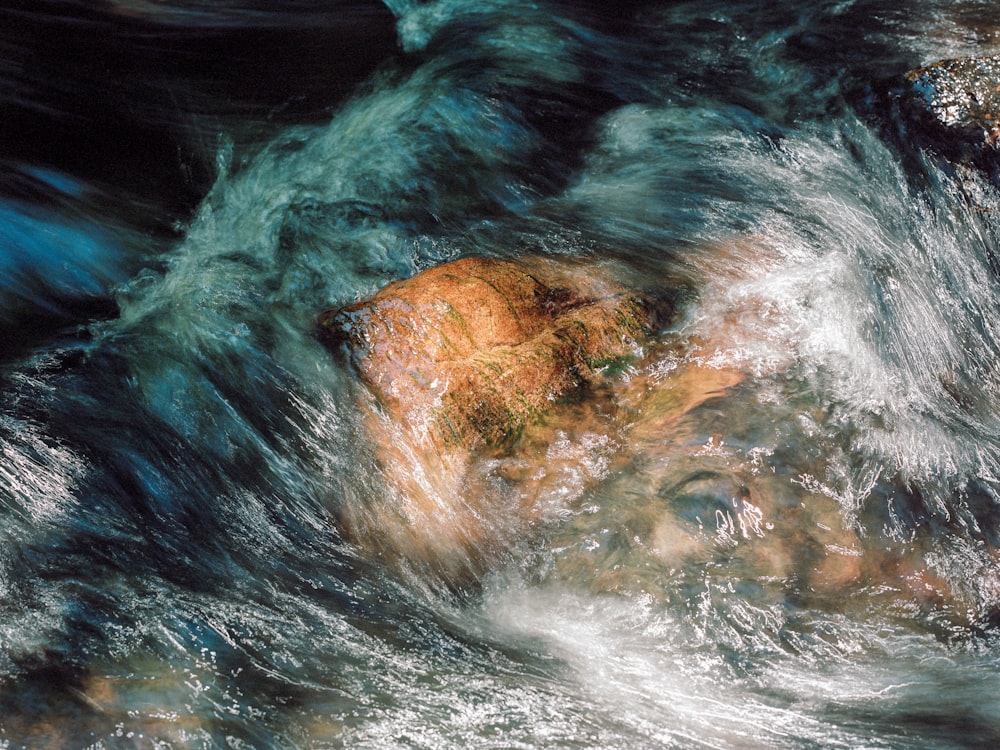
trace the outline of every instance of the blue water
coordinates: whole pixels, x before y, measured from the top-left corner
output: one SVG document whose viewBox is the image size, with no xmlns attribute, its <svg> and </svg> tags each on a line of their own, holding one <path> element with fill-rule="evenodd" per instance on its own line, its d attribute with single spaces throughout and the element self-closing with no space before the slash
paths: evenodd
<svg viewBox="0 0 1000 750">
<path fill-rule="evenodd" d="M 168 3 L 117 0 L 99 5 L 50 1 L 0 10 L 0 747 L 988 748 L 1000 742 L 997 614 L 1000 609 L 1000 197 L 986 175 L 953 167 L 911 145 L 887 98 L 902 72 L 938 59 L 997 49 L 1000 33 L 991 2 L 632 2 L 612 8 L 591 2 Z M 406 565 L 343 534 L 348 514 L 392 534 L 404 501 L 369 431 L 364 390 L 355 372 L 315 337 L 317 316 L 446 260 L 474 254 L 511 258 L 541 254 L 585 258 L 679 302 L 656 355 L 626 375 L 651 393 L 630 429 L 609 433 L 584 420 L 558 433 L 530 464 L 544 475 L 539 517 L 489 558 L 476 580 L 448 580 L 411 558 Z M 741 382 L 675 421 L 656 421 L 680 371 L 741 372 Z M 501 462 L 480 462 L 481 488 L 501 486 Z M 511 532 L 500 510 L 485 526 Z"/>
</svg>

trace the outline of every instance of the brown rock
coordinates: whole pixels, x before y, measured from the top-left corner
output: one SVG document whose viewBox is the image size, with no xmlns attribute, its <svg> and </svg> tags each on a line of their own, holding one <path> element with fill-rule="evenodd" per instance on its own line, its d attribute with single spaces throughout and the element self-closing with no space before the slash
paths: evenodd
<svg viewBox="0 0 1000 750">
<path fill-rule="evenodd" d="M 600 274 L 567 261 L 535 260 L 521 263 L 473 256 L 442 265 L 385 287 L 372 298 L 323 315 L 319 323 L 328 343 L 347 343 L 360 374 L 393 419 L 430 438 L 436 446 L 495 447 L 511 443 L 528 423 L 600 378 L 601 368 L 638 354 L 655 316 L 654 306 L 643 296 L 627 291 Z"/>
<path fill-rule="evenodd" d="M 564 515 L 576 498 L 642 453 L 670 439 L 687 413 L 741 381 L 742 373 L 703 364 L 707 343 L 662 341 L 655 333 L 671 309 L 655 295 L 631 291 L 612 277 L 612 269 L 590 260 L 465 258 L 388 285 L 370 299 L 321 315 L 320 332 L 327 345 L 347 351 L 373 399 L 362 398 L 361 411 L 378 472 L 376 484 L 338 506 L 338 523 L 346 538 L 367 552 L 431 585 L 466 586 L 516 549 L 532 530 Z M 667 358 L 675 364 L 661 373 L 657 365 Z"/>
</svg>

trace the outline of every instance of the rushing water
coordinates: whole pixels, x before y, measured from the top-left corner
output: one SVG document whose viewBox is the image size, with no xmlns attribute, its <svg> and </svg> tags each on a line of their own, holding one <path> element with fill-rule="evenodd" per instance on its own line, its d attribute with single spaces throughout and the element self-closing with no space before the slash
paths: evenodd
<svg viewBox="0 0 1000 750">
<path fill-rule="evenodd" d="M 884 82 L 917 65 L 1000 45 L 992 1 L 520 3 L 513 0 L 364 3 L 50 1 L 0 8 L 0 748 L 12 747 L 704 747 L 987 748 L 1000 744 L 1000 562 L 1000 200 L 990 183 L 908 148 L 883 103 Z M 686 366 L 741 373 L 741 381 L 677 420 L 648 420 L 625 435 L 602 434 L 586 422 L 557 436 L 537 461 L 550 467 L 545 512 L 476 582 L 440 581 L 430 569 L 395 565 L 341 537 L 339 518 L 392 497 L 360 414 L 358 376 L 316 340 L 316 316 L 429 266 L 472 253 L 508 257 L 543 253 L 614 261 L 622 276 L 672 288 L 681 302 L 661 355 L 631 374 L 657 398 Z"/>
</svg>

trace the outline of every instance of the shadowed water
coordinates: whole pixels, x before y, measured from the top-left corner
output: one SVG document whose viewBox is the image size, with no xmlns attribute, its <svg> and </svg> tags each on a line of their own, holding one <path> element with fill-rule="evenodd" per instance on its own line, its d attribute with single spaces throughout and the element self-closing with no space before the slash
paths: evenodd
<svg viewBox="0 0 1000 750">
<path fill-rule="evenodd" d="M 882 98 L 892 78 L 921 63 L 994 49 L 1000 40 L 991 2 L 689 3 L 435 2 L 267 4 L 243 3 L 45 3 L 0 13 L 0 747 L 605 747 L 986 748 L 1000 742 L 997 614 L 1000 603 L 1000 283 L 997 276 L 999 198 L 989 181 L 907 147 Z M 583 257 L 614 271 L 622 284 L 663 290 L 677 313 L 637 360 L 614 374 L 615 411 L 597 394 L 526 434 L 519 449 L 475 458 L 467 498 L 441 493 L 442 507 L 491 507 L 477 523 L 505 542 L 455 552 L 476 558 L 476 580 L 449 580 L 417 557 L 399 561 L 342 533 L 347 515 L 388 529 L 406 515 L 406 495 L 392 481 L 411 466 L 386 466 L 359 375 L 315 336 L 319 313 L 368 297 L 386 283 L 463 255 Z M 537 497 L 530 519 L 504 513 L 527 476 Z"/>
</svg>

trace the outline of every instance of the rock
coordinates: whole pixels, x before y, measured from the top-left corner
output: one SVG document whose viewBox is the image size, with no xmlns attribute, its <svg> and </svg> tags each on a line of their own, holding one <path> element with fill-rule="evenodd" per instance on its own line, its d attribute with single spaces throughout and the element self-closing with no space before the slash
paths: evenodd
<svg viewBox="0 0 1000 750">
<path fill-rule="evenodd" d="M 628 380 L 617 376 L 624 367 L 639 363 L 671 308 L 664 300 L 624 288 L 606 267 L 592 261 L 532 258 L 513 261 L 473 257 L 447 263 L 385 287 L 370 299 L 319 316 L 320 336 L 329 347 L 347 353 L 373 399 L 363 398 L 360 412 L 382 483 L 337 508 L 341 532 L 353 543 L 400 569 L 449 587 L 467 585 L 512 551 L 554 506 L 562 507 L 602 476 L 619 452 L 629 408 L 618 409 Z M 601 455 L 572 447 L 581 440 Z"/>
<path fill-rule="evenodd" d="M 981 56 L 942 61 L 907 72 L 900 98 L 900 113 L 920 146 L 930 147 L 947 158 L 961 164 L 973 164 L 994 175 L 1000 173 L 1000 56 Z"/>
<path fill-rule="evenodd" d="M 320 326 L 325 340 L 332 345 L 346 343 L 359 373 L 393 419 L 428 437 L 434 445 L 470 448 L 496 447 L 513 442 L 527 424 L 601 379 L 603 370 L 637 355 L 663 309 L 641 295 L 624 289 L 596 269 L 565 261 L 535 259 L 518 262 L 472 256 L 432 268 L 412 278 L 390 284 L 370 299 L 321 315 Z"/>
</svg>

